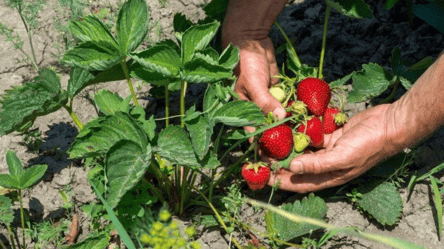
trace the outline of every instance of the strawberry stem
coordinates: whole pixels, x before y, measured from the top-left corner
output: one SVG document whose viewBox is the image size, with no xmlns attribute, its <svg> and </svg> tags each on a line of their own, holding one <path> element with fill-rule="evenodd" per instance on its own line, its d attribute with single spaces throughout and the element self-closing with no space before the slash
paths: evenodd
<svg viewBox="0 0 444 249">
<path fill-rule="evenodd" d="M 322 47 L 320 59 L 319 69 L 318 74 L 318 78 L 323 79 L 324 77 L 322 73 L 323 69 L 324 59 L 325 55 L 325 51 L 327 35 L 327 30 L 329 17 L 331 10 L 332 7 L 328 4 L 327 5 L 326 11 L 325 15 L 324 26 L 323 34 Z"/>
<path fill-rule="evenodd" d="M 170 105 L 169 100 L 169 92 L 168 85 L 166 85 L 165 88 L 165 123 L 166 127 L 169 126 L 169 109 Z"/>
<path fill-rule="evenodd" d="M 299 69 L 302 65 L 302 64 L 298 56 L 297 55 L 296 51 L 290 40 L 283 29 L 277 21 L 274 22 L 274 23 L 281 33 L 286 41 L 288 45 L 291 49 L 291 53 L 293 54 L 296 64 L 296 65 Z"/>
<path fill-rule="evenodd" d="M 121 61 L 121 64 L 126 78 L 130 92 L 131 92 L 134 103 L 135 106 L 139 106 L 139 104 L 134 90 L 131 78 L 129 76 L 129 72 L 126 61 L 125 59 Z"/>
<path fill-rule="evenodd" d="M 72 109 L 72 99 L 69 105 L 65 105 L 63 106 L 67 111 L 72 119 L 79 129 L 80 130 L 82 130 L 83 126 L 83 125 L 75 113 Z"/>
</svg>

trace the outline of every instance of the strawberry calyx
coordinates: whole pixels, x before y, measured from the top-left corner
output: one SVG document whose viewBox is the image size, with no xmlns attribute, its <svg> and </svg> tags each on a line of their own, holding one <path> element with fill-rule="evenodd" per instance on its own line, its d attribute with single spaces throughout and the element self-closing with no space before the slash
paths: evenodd
<svg viewBox="0 0 444 249">
<path fill-rule="evenodd" d="M 340 126 L 344 124 L 348 121 L 347 115 L 345 113 L 341 112 L 340 112 L 335 115 L 334 116 L 334 120 L 336 124 L 336 125 Z"/>
<path fill-rule="evenodd" d="M 255 173 L 257 174 L 260 167 L 267 167 L 268 165 L 267 163 L 263 162 L 258 162 L 254 163 L 252 162 L 248 162 L 246 167 L 244 168 L 247 169 L 254 169 Z"/>
</svg>

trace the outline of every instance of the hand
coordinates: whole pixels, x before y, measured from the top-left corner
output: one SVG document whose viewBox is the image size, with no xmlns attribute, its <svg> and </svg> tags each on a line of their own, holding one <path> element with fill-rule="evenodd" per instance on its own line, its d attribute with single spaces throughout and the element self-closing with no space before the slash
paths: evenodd
<svg viewBox="0 0 444 249">
<path fill-rule="evenodd" d="M 272 42 L 268 37 L 261 40 L 251 40 L 236 42 L 240 49 L 240 61 L 235 73 L 238 77 L 234 90 L 238 94 L 240 99 L 255 102 L 265 115 L 272 111 L 280 119 L 284 118 L 286 113 L 281 103 L 272 96 L 269 92 L 269 87 L 273 84 L 278 83 L 278 79 L 272 77 L 278 74 L 278 70 Z"/>
<path fill-rule="evenodd" d="M 393 113 L 391 110 L 392 105 L 381 105 L 366 110 L 353 117 L 341 128 L 335 131 L 331 134 L 325 135 L 323 148 L 316 152 L 302 155 L 292 160 L 289 170 L 281 169 L 277 174 L 272 176 L 269 182 L 269 186 L 275 184 L 280 178 L 280 189 L 302 193 L 314 191 L 343 184 L 361 175 L 383 159 L 396 153 L 400 149 L 391 146 L 390 140 L 396 132 L 390 124 Z"/>
</svg>

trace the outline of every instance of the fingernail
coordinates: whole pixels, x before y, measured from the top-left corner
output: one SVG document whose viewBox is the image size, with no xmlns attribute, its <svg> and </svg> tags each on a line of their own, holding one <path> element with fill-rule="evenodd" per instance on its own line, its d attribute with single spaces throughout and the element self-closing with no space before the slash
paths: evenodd
<svg viewBox="0 0 444 249">
<path fill-rule="evenodd" d="M 292 162 L 291 167 L 291 171 L 298 174 L 302 174 L 304 173 L 303 170 L 303 163 L 300 161 L 294 161 L 296 162 Z"/>
<path fill-rule="evenodd" d="M 277 107 L 277 108 L 273 110 L 273 115 L 278 117 L 279 121 L 280 120 L 286 117 L 286 111 L 281 107 Z"/>
</svg>

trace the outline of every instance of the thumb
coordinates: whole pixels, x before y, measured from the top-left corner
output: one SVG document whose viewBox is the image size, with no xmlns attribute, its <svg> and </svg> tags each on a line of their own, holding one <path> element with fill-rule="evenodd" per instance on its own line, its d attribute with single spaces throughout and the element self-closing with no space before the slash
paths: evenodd
<svg viewBox="0 0 444 249">
<path fill-rule="evenodd" d="M 285 118 L 286 114 L 286 112 L 284 108 L 280 102 L 270 94 L 267 87 L 262 88 L 257 86 L 254 90 L 250 92 L 249 96 L 251 100 L 257 104 L 259 108 L 261 108 L 264 113 L 265 114 L 269 114 L 267 113 L 272 112 L 274 116 L 277 116 L 279 120 Z"/>
</svg>

